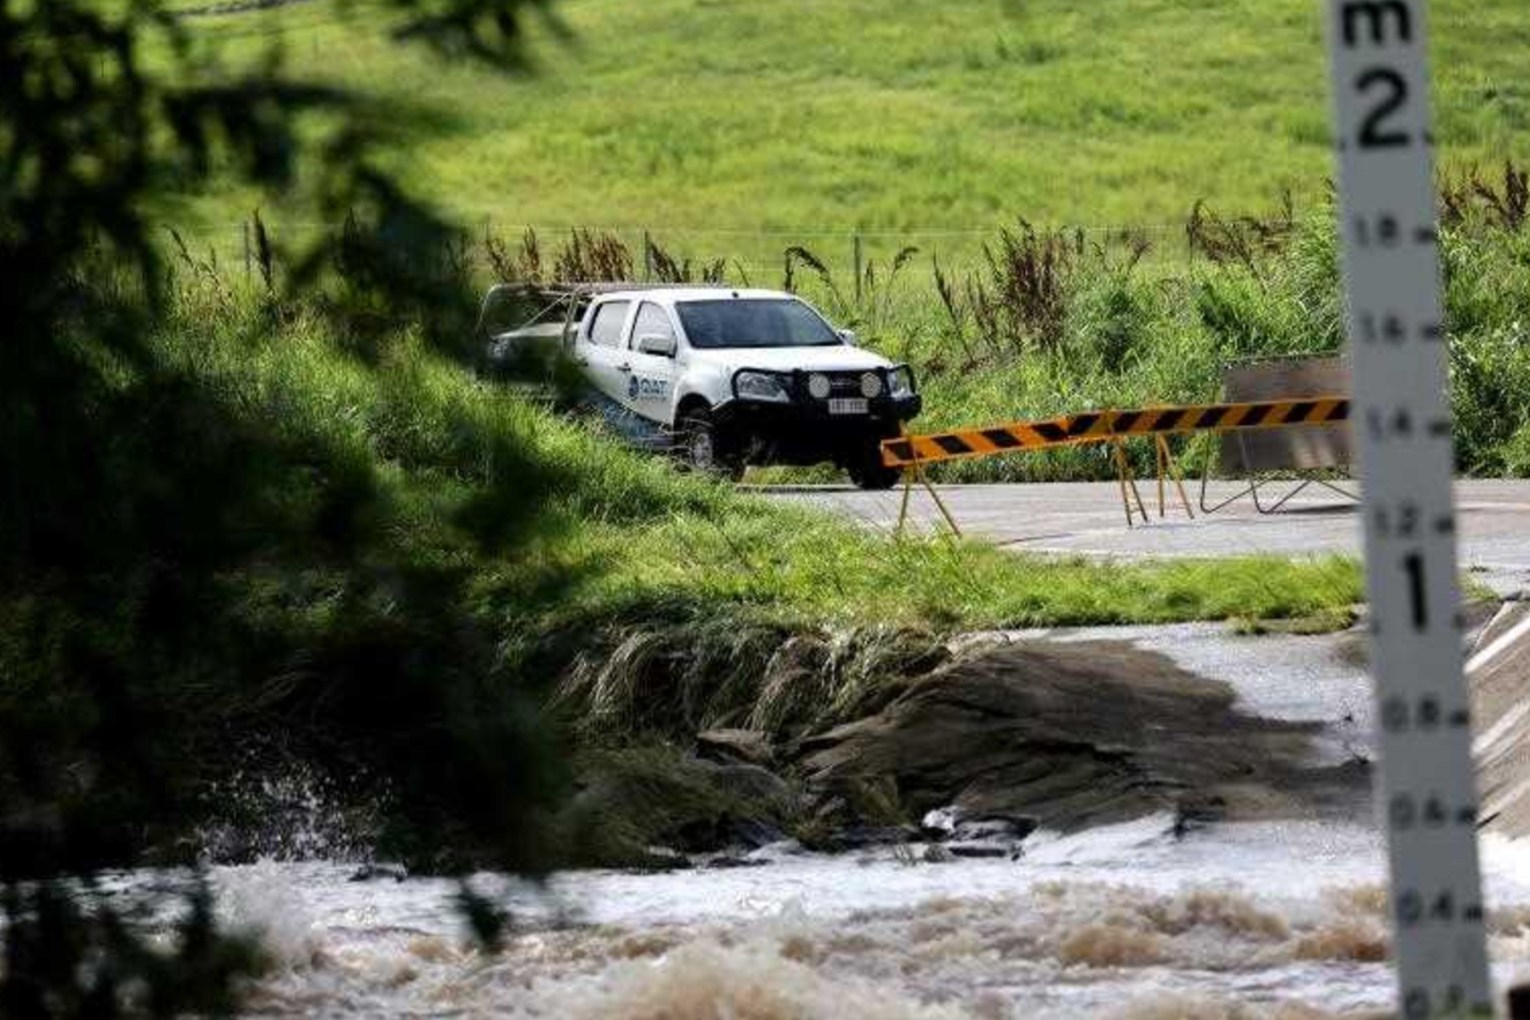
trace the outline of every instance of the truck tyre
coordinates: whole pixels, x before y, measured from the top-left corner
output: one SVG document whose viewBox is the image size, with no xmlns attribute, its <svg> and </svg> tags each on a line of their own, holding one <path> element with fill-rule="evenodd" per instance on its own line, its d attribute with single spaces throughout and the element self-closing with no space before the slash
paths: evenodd
<svg viewBox="0 0 1530 1020">
<path fill-rule="evenodd" d="M 847 464 L 847 471 L 852 482 L 861 489 L 869 491 L 878 491 L 890 489 L 901 479 L 902 469 L 884 465 L 881 458 L 880 442 L 874 440 Z"/>
<path fill-rule="evenodd" d="M 709 411 L 698 408 L 687 413 L 677 428 L 680 460 L 688 469 L 736 482 L 742 478 L 745 468 L 743 463 L 721 448 L 717 429 Z"/>
</svg>

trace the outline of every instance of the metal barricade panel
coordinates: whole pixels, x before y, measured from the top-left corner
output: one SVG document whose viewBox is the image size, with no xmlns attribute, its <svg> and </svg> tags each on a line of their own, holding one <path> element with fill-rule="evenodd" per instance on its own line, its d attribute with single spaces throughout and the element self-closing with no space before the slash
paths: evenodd
<svg viewBox="0 0 1530 1020">
<path fill-rule="evenodd" d="M 1339 424 L 1223 433 L 1220 452 L 1222 469 L 1231 474 L 1253 474 L 1272 471 L 1324 469 L 1347 469 L 1352 462 L 1351 432 L 1347 422 Z M 1341 356 L 1288 358 L 1231 364 L 1224 373 L 1225 400 L 1236 403 L 1278 400 L 1350 393 L 1349 363 Z"/>
</svg>

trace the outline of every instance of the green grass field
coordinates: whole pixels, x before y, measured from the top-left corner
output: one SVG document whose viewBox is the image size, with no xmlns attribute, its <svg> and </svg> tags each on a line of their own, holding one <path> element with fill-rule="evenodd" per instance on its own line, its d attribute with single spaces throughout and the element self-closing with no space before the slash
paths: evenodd
<svg viewBox="0 0 1530 1020">
<path fill-rule="evenodd" d="M 708 0 L 570 0 L 553 6 L 569 34 L 532 22 L 533 74 L 511 79 L 390 42 L 388 17 L 372 0 L 301 0 L 273 10 L 190 18 L 192 30 L 236 65 L 281 44 L 292 73 L 363 92 L 404 142 L 384 149 L 387 166 L 478 234 L 517 238 L 523 225 L 537 226 L 548 262 L 574 226 L 597 228 L 624 240 L 640 277 L 644 229 L 677 256 L 725 260 L 730 281 L 781 286 L 783 249 L 802 243 L 833 269 L 834 286 L 799 268 L 795 285 L 874 348 L 915 365 L 927 394 L 923 427 L 970 425 L 1092 408 L 1214 399 L 1226 360 L 1339 347 L 1338 272 L 1324 185 L 1329 176 L 1326 77 L 1317 3 L 1172 1 L 1079 4 L 1056 0 L 922 2 L 781 0 L 744 6 Z M 1520 353 L 1530 301 L 1523 223 L 1456 223 L 1446 252 L 1460 466 L 1468 474 L 1523 474 L 1530 470 L 1530 364 Z M 1496 182 L 1503 161 L 1530 158 L 1530 88 L 1517 72 L 1530 48 L 1530 12 L 1513 0 L 1438 0 L 1432 7 L 1440 168 L 1458 181 L 1471 165 Z M 1057 345 L 997 344 L 982 321 L 953 321 L 932 285 L 936 256 L 964 289 L 999 227 L 1023 217 L 1046 228 L 1087 228 L 1061 287 L 1066 310 Z M 295 200 L 219 185 L 161 213 L 228 261 L 242 258 L 242 218 L 259 205 L 279 240 L 298 244 L 325 226 Z M 1292 197 L 1294 220 L 1287 242 L 1249 260 L 1190 257 L 1186 215 L 1200 199 L 1225 217 L 1282 211 L 1282 192 Z M 953 466 L 946 480 L 1034 480 L 1108 477 L 1110 465 L 1092 449 Z M 856 297 L 850 233 L 863 233 L 865 258 L 880 275 Z M 920 249 L 893 287 L 886 284 L 891 255 L 909 243 Z M 1152 246 L 1142 265 L 1129 262 L 1120 227 Z"/>
<path fill-rule="evenodd" d="M 1328 173 L 1326 74 L 1316 2 L 1177 0 L 1079 3 L 1068 0 L 837 0 L 781 0 L 745 5 L 709 0 L 567 0 L 554 7 L 573 34 L 567 43 L 544 28 L 531 33 L 536 73 L 514 81 L 389 44 L 386 17 L 365 3 L 311 0 L 275 10 L 197 18 L 188 24 L 236 63 L 280 42 L 293 72 L 371 93 L 401 120 L 412 110 L 423 123 L 395 160 L 406 180 L 477 229 L 486 221 L 509 234 L 519 225 L 647 228 L 688 254 L 730 256 L 752 270 L 779 267 L 781 248 L 792 241 L 845 256 L 853 229 L 899 235 L 868 239 L 870 250 L 890 250 L 907 237 L 927 250 L 970 251 L 993 226 L 1021 216 L 1046 225 L 1139 225 L 1172 238 L 1198 198 L 1232 214 L 1264 210 L 1287 187 L 1311 205 Z M 1445 164 L 1530 156 L 1530 89 L 1521 71 L 1530 46 L 1530 18 L 1519 0 L 1442 0 L 1432 5 L 1438 132 Z M 288 234 L 316 226 L 271 198 L 217 187 L 166 215 L 231 251 L 241 218 L 257 203 Z"/>
</svg>

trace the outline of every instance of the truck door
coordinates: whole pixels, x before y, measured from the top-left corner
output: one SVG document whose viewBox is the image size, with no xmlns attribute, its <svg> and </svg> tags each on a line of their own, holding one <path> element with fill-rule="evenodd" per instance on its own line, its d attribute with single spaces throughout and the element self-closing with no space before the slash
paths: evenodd
<svg viewBox="0 0 1530 1020">
<path fill-rule="evenodd" d="M 634 303 L 627 300 L 613 300 L 594 305 L 590 320 L 577 346 L 578 357 L 584 362 L 583 369 L 594 393 L 599 412 L 611 427 L 630 442 L 646 448 L 661 448 L 667 442 L 657 422 L 641 416 L 633 410 L 635 403 L 632 393 L 634 384 L 633 353 L 627 345 L 631 332 L 630 321 Z"/>
<path fill-rule="evenodd" d="M 639 416 L 666 426 L 670 424 L 678 347 L 677 333 L 667 311 L 653 302 L 645 301 L 640 304 L 633 321 L 628 339 L 631 371 L 627 391 L 627 406 Z M 667 341 L 669 353 L 645 352 L 639 346 L 646 341 L 651 345 L 656 341 Z"/>
<path fill-rule="evenodd" d="M 630 361 L 629 352 L 624 348 L 625 328 L 631 306 L 630 301 L 619 300 L 599 303 L 592 308 L 590 321 L 579 336 L 577 355 L 587 380 L 594 391 L 603 412 L 608 414 L 626 406 Z"/>
</svg>

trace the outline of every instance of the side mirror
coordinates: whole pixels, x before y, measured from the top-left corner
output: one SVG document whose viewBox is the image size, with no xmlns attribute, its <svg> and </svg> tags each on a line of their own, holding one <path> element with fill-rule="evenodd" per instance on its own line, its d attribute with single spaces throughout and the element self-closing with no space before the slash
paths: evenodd
<svg viewBox="0 0 1530 1020">
<path fill-rule="evenodd" d="M 673 336 L 661 334 L 643 334 L 638 337 L 637 344 L 637 349 L 641 353 L 666 357 L 674 357 L 676 350 L 676 341 Z"/>
<path fill-rule="evenodd" d="M 840 329 L 836 331 L 839 337 L 847 344 L 853 346 L 858 345 L 858 336 L 854 331 L 847 329 Z"/>
</svg>

